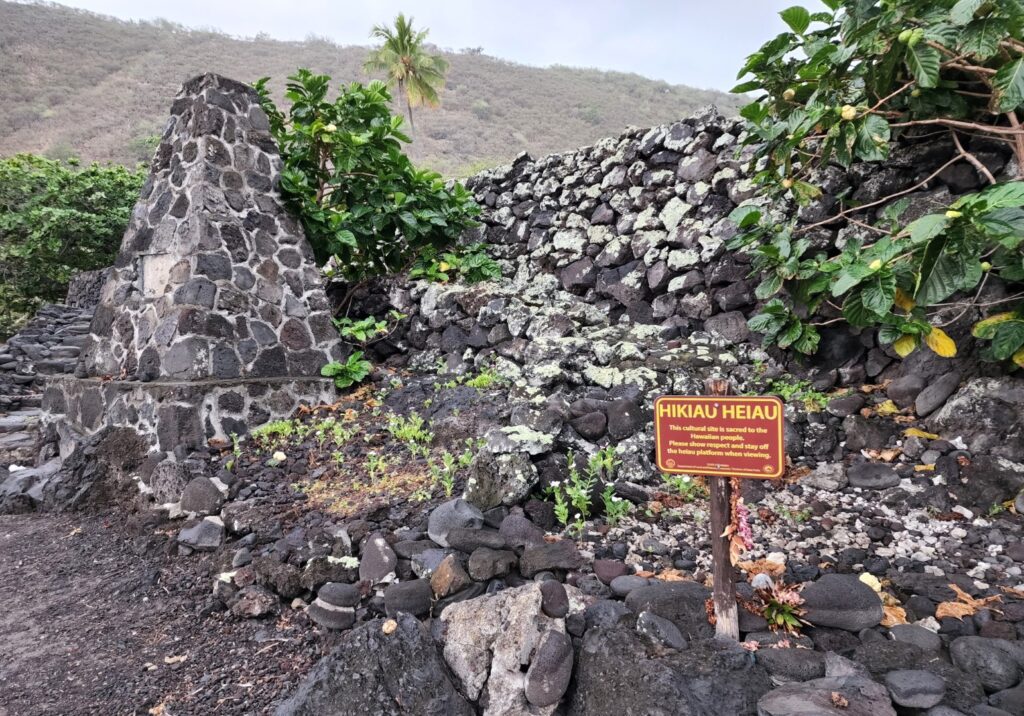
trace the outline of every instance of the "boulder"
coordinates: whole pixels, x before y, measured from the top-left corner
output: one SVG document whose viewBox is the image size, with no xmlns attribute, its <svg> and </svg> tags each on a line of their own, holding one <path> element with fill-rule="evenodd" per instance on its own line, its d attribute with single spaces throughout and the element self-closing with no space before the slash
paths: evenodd
<svg viewBox="0 0 1024 716">
<path fill-rule="evenodd" d="M 956 639 L 950 644 L 950 656 L 954 665 L 964 671 L 978 677 L 986 691 L 995 692 L 1016 686 L 1021 680 L 1024 661 L 1024 645 L 1002 639 L 994 639 L 977 636 L 964 636 Z"/>
<path fill-rule="evenodd" d="M 884 680 L 892 699 L 897 705 L 909 708 L 927 709 L 940 703 L 945 692 L 945 682 L 940 676 L 924 670 L 897 670 L 886 673 Z"/>
<path fill-rule="evenodd" d="M 884 489 L 899 485 L 900 479 L 892 467 L 882 463 L 854 462 L 847 470 L 847 477 L 850 486 L 867 489 Z"/>
<path fill-rule="evenodd" d="M 699 584 L 692 582 L 654 582 L 656 583 L 632 589 L 626 597 L 625 604 L 637 614 L 647 611 L 669 620 L 679 628 L 683 635 L 692 640 L 712 637 L 715 629 L 708 623 L 705 607 L 705 603 L 710 594 L 709 590 Z"/>
<path fill-rule="evenodd" d="M 949 399 L 941 409 L 929 416 L 928 424 L 933 432 L 937 432 L 950 439 L 958 436 L 963 438 L 972 454 L 978 455 L 986 453 L 1024 464 L 1024 379 L 1008 377 L 996 378 L 977 378 L 970 380 Z"/>
<path fill-rule="evenodd" d="M 572 641 L 568 634 L 550 629 L 542 637 L 526 673 L 525 682 L 525 695 L 528 702 L 537 707 L 550 707 L 558 704 L 568 687 L 572 674 L 574 658 L 574 653 Z"/>
<path fill-rule="evenodd" d="M 459 684 L 461 690 L 469 699 L 487 704 L 484 714 L 497 716 L 524 714 L 552 715 L 565 688 L 572 669 L 572 649 L 566 644 L 564 620 L 547 617 L 542 610 L 543 595 L 539 584 L 528 584 L 521 587 L 450 605 L 441 613 L 440 620 L 445 626 L 443 641 L 443 656 Z M 544 665 L 532 666 L 539 657 L 543 657 Z M 546 637 L 549 631 L 561 636 Z M 542 668 L 550 670 L 546 675 L 541 672 Z"/>
<path fill-rule="evenodd" d="M 849 482 L 846 472 L 846 468 L 840 463 L 824 463 L 818 465 L 812 472 L 800 479 L 801 484 L 824 491 L 836 492 L 846 487 Z"/>
<path fill-rule="evenodd" d="M 484 521 L 483 513 L 475 506 L 460 497 L 442 504 L 433 510 L 428 521 L 428 535 L 435 543 L 444 547 L 449 547 L 447 536 L 450 530 L 463 528 L 476 529 L 482 528 Z"/>
<path fill-rule="evenodd" d="M 277 716 L 419 716 L 425 714 L 442 714 L 454 716 L 472 716 L 477 712 L 456 690 L 427 630 L 420 622 L 411 616 L 401 615 L 393 622 L 394 630 L 382 619 L 365 623 L 346 633 L 332 652 L 318 662 L 293 693 L 276 711 Z"/>
<path fill-rule="evenodd" d="M 804 588 L 802 593 L 805 611 L 804 619 L 817 626 L 833 627 L 855 632 L 877 625 L 883 617 L 882 603 L 876 592 L 853 575 L 827 574 Z"/>
<path fill-rule="evenodd" d="M 827 677 L 808 681 L 785 684 L 761 697 L 757 704 L 757 716 L 896 716 L 887 688 L 861 675 Z"/>
<path fill-rule="evenodd" d="M 199 515 L 209 515 L 218 512 L 226 497 L 210 478 L 203 476 L 197 476 L 187 483 L 181 494 L 180 505 L 182 511 Z"/>
<path fill-rule="evenodd" d="M 524 577 L 531 578 L 539 572 L 556 569 L 563 570 L 570 570 L 579 568 L 582 563 L 582 558 L 573 540 L 560 540 L 555 542 L 548 542 L 527 546 L 524 550 L 520 560 L 520 572 Z"/>
<path fill-rule="evenodd" d="M 536 467 L 527 451 L 496 453 L 486 446 L 478 451 L 469 467 L 465 497 L 466 501 L 483 511 L 499 505 L 515 505 L 527 497 L 539 479 Z"/>
<path fill-rule="evenodd" d="M 189 524 L 181 529 L 177 537 L 178 543 L 182 545 L 198 551 L 215 551 L 223 542 L 225 531 L 224 524 L 219 517 L 209 516 Z"/>
<path fill-rule="evenodd" d="M 670 716 L 689 716 L 695 714 L 753 714 L 759 698 L 772 687 L 765 669 L 756 664 L 753 655 L 734 642 L 705 639 L 690 643 L 684 650 L 666 650 L 663 645 L 644 638 L 627 624 L 590 627 L 585 633 L 579 651 L 575 690 L 568 709 L 569 716 L 589 716 L 597 714 L 624 714 Z"/>
<path fill-rule="evenodd" d="M 241 589 L 233 600 L 230 611 L 233 615 L 244 618 L 257 618 L 277 613 L 280 605 L 278 597 L 271 591 L 259 585 L 250 585 Z"/>
<path fill-rule="evenodd" d="M 320 588 L 316 598 L 307 609 L 307 613 L 313 621 L 325 628 L 338 630 L 351 628 L 355 621 L 355 608 L 360 603 L 361 595 L 358 588 L 349 584 L 331 582 L 324 585 Z"/>
<path fill-rule="evenodd" d="M 384 602 L 386 614 L 390 617 L 395 617 L 401 613 L 410 614 L 416 616 L 425 616 L 430 612 L 433 596 L 430 579 L 415 579 L 391 584 L 384 590 Z"/>
<path fill-rule="evenodd" d="M 386 540 L 384 535 L 378 532 L 367 537 L 362 547 L 359 568 L 359 578 L 374 584 L 384 581 L 393 574 L 397 564 L 397 556 Z"/>
</svg>

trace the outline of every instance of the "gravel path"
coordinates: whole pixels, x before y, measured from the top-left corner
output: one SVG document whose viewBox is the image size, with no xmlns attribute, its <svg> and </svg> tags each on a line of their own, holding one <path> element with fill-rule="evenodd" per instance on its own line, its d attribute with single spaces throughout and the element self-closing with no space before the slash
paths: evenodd
<svg viewBox="0 0 1024 716">
<path fill-rule="evenodd" d="M 220 612 L 211 612 L 210 585 L 215 566 L 207 558 L 167 556 L 168 537 L 158 523 L 142 524 L 137 516 L 32 515 L 0 516 L 0 716 L 28 716 L 38 714 L 149 714 L 175 716 L 182 714 L 266 713 L 318 655 L 321 645 L 308 627 L 283 620 L 241 621 Z"/>
</svg>

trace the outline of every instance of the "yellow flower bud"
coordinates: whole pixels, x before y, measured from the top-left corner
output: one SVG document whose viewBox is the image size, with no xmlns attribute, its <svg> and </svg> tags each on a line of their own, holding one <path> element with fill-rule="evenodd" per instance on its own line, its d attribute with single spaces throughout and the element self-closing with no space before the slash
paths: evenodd
<svg viewBox="0 0 1024 716">
<path fill-rule="evenodd" d="M 869 268 L 873 271 L 879 270 L 882 266 L 882 262 L 880 259 L 876 259 L 869 264 Z"/>
<path fill-rule="evenodd" d="M 796 92 L 791 88 L 787 88 L 783 93 L 782 97 L 786 101 L 791 101 L 795 98 Z"/>
<path fill-rule="evenodd" d="M 843 120 L 850 121 L 856 118 L 857 114 L 857 111 L 855 107 L 851 105 L 844 105 L 841 109 L 841 116 Z"/>
<path fill-rule="evenodd" d="M 945 212 L 945 216 L 950 219 L 954 219 L 959 218 L 963 215 L 962 212 L 955 210 L 950 209 Z"/>
</svg>

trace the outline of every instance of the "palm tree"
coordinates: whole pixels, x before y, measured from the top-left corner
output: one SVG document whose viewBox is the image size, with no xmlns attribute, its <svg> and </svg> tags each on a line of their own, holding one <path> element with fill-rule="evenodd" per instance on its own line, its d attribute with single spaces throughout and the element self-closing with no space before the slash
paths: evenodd
<svg viewBox="0 0 1024 716">
<path fill-rule="evenodd" d="M 378 25 L 373 28 L 370 37 L 381 39 L 384 44 L 372 51 L 364 64 L 366 73 L 383 72 L 387 75 L 387 86 L 397 88 L 399 94 L 404 94 L 411 128 L 415 131 L 412 108 L 421 105 L 436 106 L 440 105 L 439 92 L 443 88 L 449 64 L 442 56 L 428 54 L 424 48 L 424 41 L 429 31 L 415 31 L 412 26 L 413 18 L 407 18 L 400 12 L 395 20 L 393 28 L 385 25 Z"/>
</svg>

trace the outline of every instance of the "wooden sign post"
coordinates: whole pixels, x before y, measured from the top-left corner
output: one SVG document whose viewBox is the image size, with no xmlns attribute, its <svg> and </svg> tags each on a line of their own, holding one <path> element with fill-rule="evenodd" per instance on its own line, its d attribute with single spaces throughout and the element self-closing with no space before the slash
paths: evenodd
<svg viewBox="0 0 1024 716">
<path fill-rule="evenodd" d="M 704 476 L 708 477 L 713 569 L 713 597 L 716 620 L 716 636 L 739 639 L 738 616 L 735 589 L 735 571 L 730 558 L 730 538 L 727 530 L 731 522 L 731 478 L 778 479 L 785 471 L 785 454 L 783 442 L 783 403 L 776 396 L 741 397 L 729 396 L 730 384 L 723 380 L 709 380 L 706 386 L 707 396 L 661 396 L 655 402 L 656 465 L 663 472 Z"/>
</svg>

